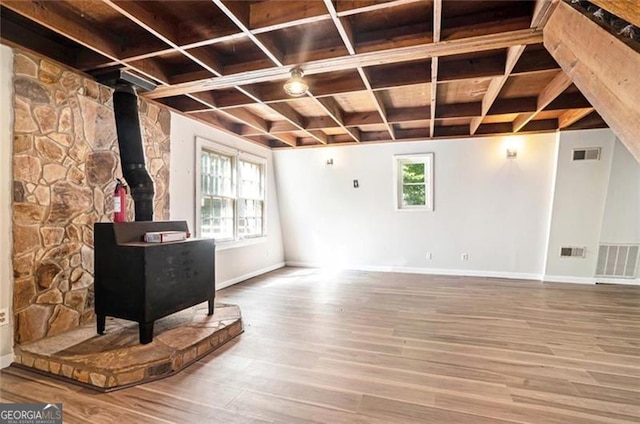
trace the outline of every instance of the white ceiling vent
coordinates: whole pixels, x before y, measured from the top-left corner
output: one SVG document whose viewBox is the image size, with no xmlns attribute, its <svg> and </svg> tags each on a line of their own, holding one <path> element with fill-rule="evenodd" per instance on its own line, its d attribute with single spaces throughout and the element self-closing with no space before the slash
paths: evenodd
<svg viewBox="0 0 640 424">
<path fill-rule="evenodd" d="M 561 247 L 560 250 L 560 255 L 561 257 L 565 257 L 584 258 L 586 255 L 586 247 Z"/>
<path fill-rule="evenodd" d="M 636 245 L 620 245 L 600 245 L 596 270 L 596 276 L 627 278 L 635 278 L 637 274 L 640 250 L 640 246 Z"/>
<path fill-rule="evenodd" d="M 596 148 L 574 149 L 572 153 L 572 161 L 595 160 L 599 160 L 600 158 L 601 148 L 598 147 Z"/>
</svg>

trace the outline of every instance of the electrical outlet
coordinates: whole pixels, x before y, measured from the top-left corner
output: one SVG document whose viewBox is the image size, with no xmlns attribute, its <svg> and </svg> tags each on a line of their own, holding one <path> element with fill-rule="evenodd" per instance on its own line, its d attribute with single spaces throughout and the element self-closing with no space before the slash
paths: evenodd
<svg viewBox="0 0 640 424">
<path fill-rule="evenodd" d="M 467 261 L 469 260 L 469 256 L 468 253 L 462 253 L 461 258 L 462 261 Z"/>
<path fill-rule="evenodd" d="M 432 254 L 431 252 L 427 252 L 425 256 L 426 260 L 431 260 L 432 258 Z"/>
<path fill-rule="evenodd" d="M 0 310 L 0 326 L 3 326 L 9 324 L 9 315 L 8 308 L 3 308 L 1 309 Z"/>
</svg>

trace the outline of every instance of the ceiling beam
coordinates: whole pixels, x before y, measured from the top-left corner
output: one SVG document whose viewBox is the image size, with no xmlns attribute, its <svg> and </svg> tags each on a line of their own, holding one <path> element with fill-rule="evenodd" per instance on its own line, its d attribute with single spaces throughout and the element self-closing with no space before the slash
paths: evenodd
<svg viewBox="0 0 640 424">
<path fill-rule="evenodd" d="M 306 125 L 305 118 L 292 108 L 289 104 L 284 102 L 280 103 L 274 103 L 267 105 L 272 109 L 278 113 L 300 130 L 305 131 L 319 142 L 323 144 L 327 144 L 328 138 L 322 131 L 312 130 L 307 130 Z"/>
<path fill-rule="evenodd" d="M 523 44 L 519 45 L 513 45 L 508 48 L 506 61 L 504 75 L 492 80 L 484 97 L 482 103 L 483 103 L 481 115 L 472 119 L 470 126 L 470 135 L 475 134 L 492 105 L 495 101 L 509 78 L 516 64 L 524 52 L 526 45 Z M 540 30 L 543 28 L 559 0 L 536 0 L 532 18 L 530 28 Z"/>
<path fill-rule="evenodd" d="M 177 26 L 172 22 L 165 19 L 159 14 L 152 14 L 135 2 L 116 0 L 103 0 L 101 1 L 121 14 L 137 24 L 161 40 L 174 47 L 178 41 L 178 35 L 179 31 Z"/>
<path fill-rule="evenodd" d="M 136 62 L 125 63 L 121 58 L 122 46 L 115 36 L 95 26 L 84 20 L 80 20 L 74 15 L 61 8 L 57 2 L 25 1 L 20 0 L 16 1 L 11 0 L 1 2 L 3 6 L 47 28 L 112 60 L 117 63 L 138 73 L 150 79 L 158 81 L 162 84 L 168 84 L 169 77 L 160 66 L 152 61 L 148 63 Z"/>
<path fill-rule="evenodd" d="M 352 137 L 354 141 L 358 142 L 362 141 L 359 138 L 359 132 L 354 128 L 347 128 L 344 124 L 344 113 L 340 106 L 333 97 L 317 98 L 312 96 L 317 102 L 336 123 Z"/>
<path fill-rule="evenodd" d="M 0 39 L 1 43 L 9 46 L 21 48 L 26 48 L 35 52 L 42 51 L 46 51 L 49 58 L 56 60 L 62 63 L 69 63 L 73 64 L 77 63 L 78 55 L 86 52 L 86 56 L 97 57 L 101 57 L 93 51 L 88 51 L 82 48 L 71 49 L 64 47 L 56 42 L 35 30 L 24 27 L 14 22 L 7 17 L 9 11 L 0 14 L 0 29 L 1 27 Z"/>
<path fill-rule="evenodd" d="M 356 54 L 353 31 L 348 19 L 342 20 L 339 18 L 332 0 L 324 0 L 324 3 L 339 34 L 350 56 L 354 56 Z M 389 133 L 390 137 L 394 140 L 395 136 L 393 126 L 387 122 L 385 109 L 380 97 L 373 92 L 369 77 L 361 66 L 358 66 L 357 69 L 359 76 L 363 83 L 369 95 Z M 353 138 L 355 133 L 348 132 Z M 358 134 L 357 142 L 361 141 Z M 343 127 L 345 126 L 341 123 Z"/>
<path fill-rule="evenodd" d="M 563 92 L 572 84 L 571 78 L 563 71 L 560 71 L 544 89 L 539 94 L 537 98 L 537 103 L 536 112 L 520 114 L 513 122 L 513 132 L 517 132 L 520 130 L 535 117 L 535 115 L 541 111 Z"/>
<path fill-rule="evenodd" d="M 209 54 L 195 54 L 182 48 L 178 45 L 179 33 L 179 29 L 172 23 L 164 19 L 157 14 L 152 14 L 147 11 L 136 3 L 131 1 L 111 0 L 101 0 L 106 4 L 144 29 L 171 47 L 216 76 L 221 76 L 222 66 L 219 59 Z"/>
<path fill-rule="evenodd" d="M 343 0 L 338 3 L 337 15 L 341 17 L 359 13 L 369 12 L 417 2 L 424 0 Z"/>
<path fill-rule="evenodd" d="M 526 46 L 522 45 L 517 46 L 508 47 L 504 75 L 500 77 L 492 79 L 482 101 L 481 115 L 473 118 L 470 124 L 470 135 L 475 134 L 489 110 L 496 100 L 504 85 L 508 80 L 513 69 L 524 51 Z"/>
<path fill-rule="evenodd" d="M 212 0 L 220 9 L 256 46 L 262 50 L 265 55 L 275 64 L 279 67 L 283 67 L 283 60 L 284 54 L 280 51 L 276 51 L 272 45 L 270 49 L 255 35 L 249 30 L 249 21 L 248 16 L 243 19 L 242 18 L 237 11 L 239 7 L 247 7 L 249 4 L 242 4 L 246 2 L 237 2 L 218 0 Z"/>
<path fill-rule="evenodd" d="M 395 130 L 394 126 L 389 122 L 388 117 L 388 112 L 384 100 L 382 92 L 373 92 L 374 103 L 378 112 L 382 118 L 383 123 L 386 127 L 392 141 L 396 139 Z M 366 79 L 366 74 L 364 70 L 360 71 L 365 75 L 362 79 Z"/>
<path fill-rule="evenodd" d="M 535 0 L 534 10 L 533 12 L 532 19 L 531 28 L 542 28 L 545 26 L 557 5 L 560 0 Z"/>
<path fill-rule="evenodd" d="M 109 58 L 115 61 L 119 61 L 119 55 L 121 47 L 115 36 L 91 25 L 88 21 L 77 20 L 71 15 L 65 12 L 58 6 L 57 2 L 45 2 L 17 0 L 18 1 L 7 0 L 2 2 L 2 6 L 12 10 L 17 13 L 76 42 Z"/>
<path fill-rule="evenodd" d="M 289 27 L 307 24 L 324 20 L 331 18 L 322 3 L 315 1 L 309 1 L 289 2 L 281 6 L 272 2 L 266 1 L 249 4 L 249 28 L 253 34 L 269 32 Z"/>
<path fill-rule="evenodd" d="M 585 108 L 581 109 L 568 110 L 561 115 L 558 119 L 560 130 L 568 127 L 579 120 L 593 112 L 594 108 Z"/>
<path fill-rule="evenodd" d="M 269 133 L 269 123 L 262 118 L 242 108 L 237 108 L 235 109 L 229 109 L 225 110 L 226 113 L 234 117 L 252 127 L 258 129 L 262 133 Z"/>
<path fill-rule="evenodd" d="M 637 103 L 640 98 L 640 81 L 637 76 L 640 65 L 640 55 L 625 43 L 611 34 L 589 18 L 562 1 L 549 20 L 544 31 L 544 45 L 563 69 L 636 159 L 640 163 L 640 110 Z"/>
<path fill-rule="evenodd" d="M 593 4 L 630 23 L 640 28 L 640 3 L 636 0 L 590 0 Z"/>
<path fill-rule="evenodd" d="M 413 46 L 325 59 L 309 62 L 302 66 L 306 75 L 312 75 L 363 67 L 425 59 L 437 56 L 453 55 L 504 48 L 514 45 L 536 44 L 542 42 L 542 31 L 535 29 L 527 29 L 495 34 L 485 35 L 456 40 L 417 45 Z M 255 70 L 174 85 L 170 87 L 161 87 L 147 94 L 147 98 L 158 98 L 214 89 L 287 79 L 290 75 L 288 69 L 281 67 L 275 67 L 266 69 Z"/>
<path fill-rule="evenodd" d="M 239 91 L 255 101 L 257 103 L 280 114 L 292 125 L 298 130 L 305 132 L 321 143 L 326 144 L 328 139 L 325 133 L 319 132 L 313 132 L 309 129 L 306 128 L 307 124 L 302 116 L 292 108 L 286 102 L 274 103 L 265 103 L 256 89 L 246 86 L 236 86 L 235 88 Z M 284 141 L 288 144 L 288 141 Z"/>
<path fill-rule="evenodd" d="M 431 60 L 431 73 L 430 96 L 430 122 L 429 127 L 430 137 L 433 138 L 434 136 L 435 125 L 436 107 L 438 75 L 438 66 L 439 58 L 434 56 Z M 433 33 L 432 35 L 434 43 L 440 42 L 442 17 L 442 0 L 434 0 L 432 12 L 433 16 Z"/>
</svg>

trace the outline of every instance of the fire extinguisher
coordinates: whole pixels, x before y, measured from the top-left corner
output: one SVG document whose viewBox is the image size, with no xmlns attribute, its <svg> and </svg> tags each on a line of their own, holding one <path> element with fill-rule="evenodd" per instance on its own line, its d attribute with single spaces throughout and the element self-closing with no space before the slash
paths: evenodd
<svg viewBox="0 0 640 424">
<path fill-rule="evenodd" d="M 113 217 L 114 222 L 124 222 L 126 219 L 126 202 L 127 186 L 117 177 L 117 183 L 115 187 L 113 201 L 114 219 Z"/>
</svg>

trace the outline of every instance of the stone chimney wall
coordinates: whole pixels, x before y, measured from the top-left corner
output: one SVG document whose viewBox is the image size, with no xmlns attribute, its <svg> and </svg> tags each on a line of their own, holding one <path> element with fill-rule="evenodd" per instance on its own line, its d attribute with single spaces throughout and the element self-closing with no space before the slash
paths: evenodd
<svg viewBox="0 0 640 424">
<path fill-rule="evenodd" d="M 115 178 L 122 177 L 112 102 L 112 90 L 77 72 L 30 53 L 14 50 L 13 202 L 13 245 L 15 341 L 20 344 L 52 336 L 94 320 L 93 257 L 93 223 L 112 221 Z M 148 170 L 154 180 L 156 191 L 154 210 L 156 221 L 169 219 L 170 112 L 166 107 L 140 99 L 140 116 Z M 128 219 L 133 220 L 133 203 L 129 197 L 127 204 Z"/>
</svg>

